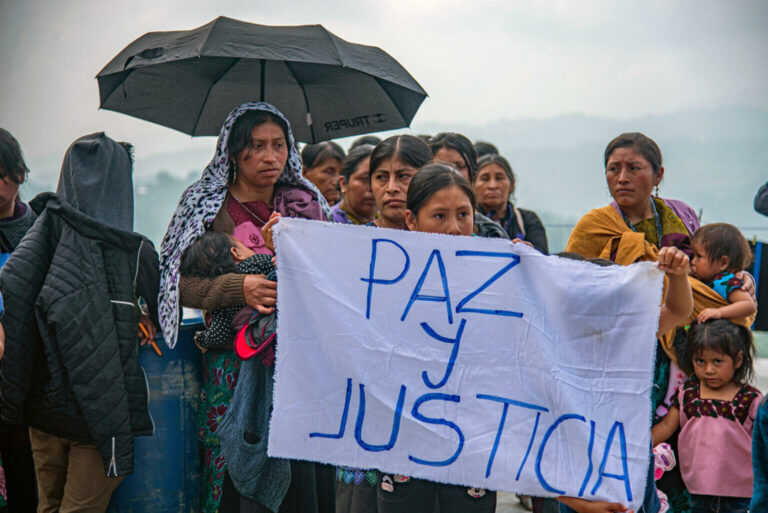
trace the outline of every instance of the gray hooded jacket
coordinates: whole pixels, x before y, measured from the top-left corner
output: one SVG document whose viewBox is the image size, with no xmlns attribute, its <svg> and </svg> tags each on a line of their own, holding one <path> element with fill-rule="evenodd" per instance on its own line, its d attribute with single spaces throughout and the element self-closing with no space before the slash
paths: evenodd
<svg viewBox="0 0 768 513">
<path fill-rule="evenodd" d="M 57 190 L 58 195 L 76 209 L 101 222 L 126 231 L 133 231 L 133 213 L 134 215 L 131 147 L 114 141 L 103 133 L 99 132 L 81 137 L 72 144 L 66 154 L 61 169 Z"/>
</svg>

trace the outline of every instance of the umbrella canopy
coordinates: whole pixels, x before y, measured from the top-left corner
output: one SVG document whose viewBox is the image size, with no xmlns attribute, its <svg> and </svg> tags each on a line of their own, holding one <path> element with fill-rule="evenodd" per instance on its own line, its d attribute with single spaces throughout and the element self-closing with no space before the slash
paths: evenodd
<svg viewBox="0 0 768 513">
<path fill-rule="evenodd" d="M 194 136 L 217 135 L 228 113 L 236 106 L 249 101 L 267 101 L 283 112 L 290 121 L 296 138 L 304 143 L 406 127 L 427 95 L 412 76 L 395 60 L 379 48 L 350 43 L 339 38 L 319 25 L 284 27 L 258 25 L 224 17 L 220 17 L 195 30 L 147 33 L 129 45 L 106 65 L 97 76 L 100 93 L 100 107 L 154 122 Z"/>
</svg>

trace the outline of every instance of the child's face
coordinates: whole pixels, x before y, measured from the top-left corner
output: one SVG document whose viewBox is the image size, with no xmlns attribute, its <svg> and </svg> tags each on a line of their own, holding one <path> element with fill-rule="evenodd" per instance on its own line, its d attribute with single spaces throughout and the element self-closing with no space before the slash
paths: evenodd
<svg viewBox="0 0 768 513">
<path fill-rule="evenodd" d="M 700 382 L 705 383 L 709 389 L 716 390 L 728 384 L 732 381 L 735 372 L 742 364 L 743 358 L 740 352 L 736 362 L 727 354 L 718 352 L 710 349 L 703 349 L 693 358 L 694 372 Z"/>
<path fill-rule="evenodd" d="M 704 281 L 709 281 L 717 275 L 723 272 L 727 269 L 727 263 L 722 260 L 714 260 L 709 257 L 702 245 L 694 240 L 692 244 L 692 249 L 694 254 L 691 263 L 692 270 L 696 277 Z"/>
<path fill-rule="evenodd" d="M 436 233 L 471 236 L 474 228 L 474 217 L 472 205 L 466 193 L 459 186 L 454 185 L 441 189 L 435 193 L 428 199 L 415 216 L 410 210 L 406 210 L 406 223 L 409 230 Z"/>
<path fill-rule="evenodd" d="M 240 240 L 234 237 L 231 237 L 232 244 L 231 253 L 235 263 L 238 263 L 256 254 L 253 251 L 242 243 Z"/>
</svg>

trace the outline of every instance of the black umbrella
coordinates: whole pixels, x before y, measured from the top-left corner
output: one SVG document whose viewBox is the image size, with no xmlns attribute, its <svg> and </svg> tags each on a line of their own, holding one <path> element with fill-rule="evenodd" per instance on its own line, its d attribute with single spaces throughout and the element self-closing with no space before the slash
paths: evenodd
<svg viewBox="0 0 768 513">
<path fill-rule="evenodd" d="M 297 141 L 310 142 L 405 127 L 409 124 L 427 94 L 400 64 L 379 48 L 346 42 L 318 25 L 283 27 L 257 25 L 224 17 L 220 17 L 195 30 L 148 33 L 133 42 L 107 64 L 97 76 L 100 93 L 100 107 L 154 122 L 194 136 L 217 135 L 228 113 L 242 103 L 261 100 L 274 104 L 290 120 Z"/>
</svg>

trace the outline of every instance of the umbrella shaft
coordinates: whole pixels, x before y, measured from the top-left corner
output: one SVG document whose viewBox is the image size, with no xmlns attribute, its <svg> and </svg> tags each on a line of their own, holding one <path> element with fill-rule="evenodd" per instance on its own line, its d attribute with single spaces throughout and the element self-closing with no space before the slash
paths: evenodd
<svg viewBox="0 0 768 513">
<path fill-rule="evenodd" d="M 260 61 L 261 74 L 260 72 L 260 101 L 263 102 L 265 101 L 265 85 L 266 81 L 265 79 L 266 61 L 262 58 Z"/>
</svg>

